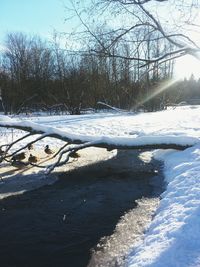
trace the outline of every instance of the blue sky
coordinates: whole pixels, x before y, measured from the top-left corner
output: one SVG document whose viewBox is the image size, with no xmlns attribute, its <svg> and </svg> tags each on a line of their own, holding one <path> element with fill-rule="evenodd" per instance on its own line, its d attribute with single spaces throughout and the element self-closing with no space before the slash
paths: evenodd
<svg viewBox="0 0 200 267">
<path fill-rule="evenodd" d="M 61 31 L 68 31 L 70 27 L 69 22 L 63 22 L 66 17 L 66 11 L 64 7 L 64 2 L 66 6 L 69 1 L 67 0 L 0 0 L 0 43 L 2 43 L 5 37 L 6 33 L 10 32 L 14 32 L 18 31 L 26 33 L 37 34 L 45 38 L 51 36 L 54 29 Z"/>
<path fill-rule="evenodd" d="M 14 32 L 18 32 L 17 31 L 30 34 L 37 34 L 45 39 L 51 38 L 54 30 L 61 32 L 70 32 L 73 27 L 76 23 L 74 25 L 74 20 L 65 22 L 65 18 L 67 18 L 67 11 L 64 6 L 70 6 L 70 0 L 0 0 L 0 51 L 4 41 L 6 33 Z M 191 75 L 191 71 L 195 76 L 197 71 L 199 77 L 200 64 L 192 58 L 185 57 L 179 60 L 176 68 L 181 75 L 186 75 Z M 81 4 L 82 3 L 86 3 L 88 0 L 82 0 Z M 190 66 L 190 70 L 188 74 L 188 66 Z"/>
</svg>

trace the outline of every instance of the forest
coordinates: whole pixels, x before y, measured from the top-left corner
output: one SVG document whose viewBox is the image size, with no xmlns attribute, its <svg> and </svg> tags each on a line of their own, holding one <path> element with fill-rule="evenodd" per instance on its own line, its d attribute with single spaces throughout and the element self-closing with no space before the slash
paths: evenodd
<svg viewBox="0 0 200 267">
<path fill-rule="evenodd" d="M 141 16 L 131 13 L 132 25 L 121 29 L 118 25 L 116 29 L 107 26 L 95 24 L 94 30 L 89 22 L 86 26 L 78 7 L 73 6 L 73 11 L 82 23 L 84 31 L 68 35 L 65 34 L 65 45 L 61 43 L 59 33 L 53 32 L 51 42 L 35 35 L 30 35 L 20 32 L 8 33 L 5 38 L 3 48 L 0 52 L 0 110 L 7 114 L 31 113 L 35 111 L 47 111 L 51 113 L 64 112 L 71 114 L 80 114 L 89 109 L 95 110 L 102 107 L 97 103 L 101 102 L 122 109 L 134 111 L 140 110 L 147 111 L 153 111 L 165 109 L 169 105 L 176 105 L 183 102 L 188 102 L 195 104 L 200 98 L 200 80 L 195 80 L 193 75 L 188 79 L 177 80 L 174 74 L 174 67 L 176 63 L 176 58 L 185 54 L 196 53 L 196 46 L 189 38 L 181 33 L 169 34 L 154 16 L 140 3 L 128 5 L 128 3 L 121 1 L 111 1 L 113 5 L 118 4 L 119 6 L 112 6 L 116 14 L 129 14 L 127 7 L 134 5 L 134 10 L 141 13 Z M 78 44 L 78 49 L 72 49 L 71 42 Z M 190 47 L 182 45 L 182 41 L 189 43 Z M 98 7 L 96 3 L 94 11 L 96 17 Z M 102 1 L 108 5 L 110 1 Z M 73 36 L 73 41 L 67 40 Z M 163 85 L 166 90 L 160 90 Z"/>
<path fill-rule="evenodd" d="M 166 107 L 169 104 L 176 104 L 196 98 L 200 98 L 200 80 L 196 81 L 193 76 L 188 80 L 177 81 L 166 90 L 145 103 L 141 104 L 142 100 L 162 83 L 173 79 L 173 70 L 174 62 L 167 62 L 160 68 L 155 66 L 151 72 L 146 69 L 141 69 L 137 63 L 133 64 L 132 60 L 111 57 L 99 56 L 88 53 L 83 55 L 72 54 L 66 50 L 60 48 L 57 42 L 49 44 L 37 36 L 31 37 L 21 33 L 13 33 L 7 35 L 7 39 L 5 43 L 5 49 L 1 54 L 0 77 L 1 99 L 1 109 L 7 114 L 26 112 L 30 113 L 34 111 L 65 112 L 72 114 L 79 114 L 88 108 L 97 109 L 99 101 L 122 109 L 133 110 L 143 109 L 149 111 L 159 110 Z M 129 46 L 123 46 L 123 52 L 129 54 Z M 156 48 L 148 53 L 153 53 Z"/>
</svg>

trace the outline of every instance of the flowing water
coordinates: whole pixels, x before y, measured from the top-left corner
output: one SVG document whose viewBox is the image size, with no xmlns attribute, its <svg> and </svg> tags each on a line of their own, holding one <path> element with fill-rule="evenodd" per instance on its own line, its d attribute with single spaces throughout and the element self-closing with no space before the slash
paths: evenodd
<svg viewBox="0 0 200 267">
<path fill-rule="evenodd" d="M 122 266 L 126 255 L 128 251 L 140 237 L 145 228 L 151 219 L 159 201 L 159 197 L 163 189 L 163 179 L 157 162 L 145 163 L 138 158 L 138 152 L 128 151 L 120 151 L 115 158 L 86 167 L 83 167 L 61 175 L 59 181 L 50 186 L 45 186 L 39 189 L 16 196 L 10 197 L 0 201 L 0 267 L 65 267 Z"/>
</svg>

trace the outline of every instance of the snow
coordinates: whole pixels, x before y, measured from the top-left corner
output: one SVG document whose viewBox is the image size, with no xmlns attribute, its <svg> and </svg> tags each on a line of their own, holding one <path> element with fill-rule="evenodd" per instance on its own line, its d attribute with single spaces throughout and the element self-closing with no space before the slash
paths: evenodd
<svg viewBox="0 0 200 267">
<path fill-rule="evenodd" d="M 130 252 L 127 258 L 126 267 L 173 267 L 200 266 L 200 172 L 200 106 L 186 106 L 155 113 L 134 114 L 126 113 L 102 114 L 97 114 L 77 116 L 54 116 L 21 118 L 17 117 L 12 118 L 0 116 L 0 124 L 5 124 L 22 125 L 46 132 L 51 133 L 58 133 L 63 136 L 77 140 L 98 142 L 100 141 L 111 144 L 132 145 L 170 143 L 184 145 L 190 145 L 193 146 L 182 151 L 171 150 L 159 150 L 153 151 L 153 157 L 163 161 L 166 186 L 165 192 L 161 195 L 161 199 L 159 207 L 151 223 L 147 229 L 141 241 L 135 246 L 130 248 Z M 61 141 L 53 141 L 54 146 L 59 145 Z M 5 138 L 1 137 L 1 143 L 5 142 Z M 45 145 L 43 140 L 41 146 Z"/>
<path fill-rule="evenodd" d="M 181 108 L 174 110 L 169 110 L 165 112 L 147 113 L 135 115 L 129 113 L 123 114 L 101 114 L 93 115 L 48 117 L 42 118 L 34 118 L 27 120 L 16 118 L 8 121 L 9 125 L 20 125 L 26 127 L 31 127 L 36 130 L 44 132 L 48 134 L 58 134 L 62 136 L 73 140 L 100 142 L 108 144 L 125 145 L 145 145 L 169 143 L 180 145 L 194 145 L 199 142 L 200 135 L 196 128 L 199 122 L 198 117 L 199 108 L 191 109 L 189 114 L 188 109 Z M 8 123 L 4 119 L 0 124 L 5 125 Z M 191 128 L 190 125 L 191 120 L 196 126 Z"/>
<path fill-rule="evenodd" d="M 144 237 L 142 243 L 130 253 L 127 266 L 134 267 L 142 266 L 169 267 L 200 266 L 200 221 L 199 223 L 200 210 L 200 144 L 197 145 L 182 152 L 169 151 L 166 153 L 155 152 L 154 156 L 158 159 L 164 160 L 164 170 L 167 186 L 166 191 L 162 194 L 159 209 Z"/>
</svg>

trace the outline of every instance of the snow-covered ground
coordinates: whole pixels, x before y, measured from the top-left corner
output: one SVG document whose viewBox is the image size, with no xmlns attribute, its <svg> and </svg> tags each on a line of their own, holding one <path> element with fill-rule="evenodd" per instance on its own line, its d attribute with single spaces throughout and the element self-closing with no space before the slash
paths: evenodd
<svg viewBox="0 0 200 267">
<path fill-rule="evenodd" d="M 150 266 L 153 267 L 169 267 L 200 266 L 200 243 L 199 239 L 200 233 L 200 145 L 200 106 L 187 106 L 154 113 L 148 113 L 135 115 L 133 114 L 118 113 L 112 114 L 98 114 L 78 116 L 33 117 L 27 118 L 15 118 L 9 121 L 9 123 L 26 125 L 52 132 L 56 132 L 74 139 L 78 138 L 84 141 L 95 141 L 102 140 L 105 142 L 113 144 L 135 144 L 174 143 L 184 145 L 192 145 L 192 147 L 183 151 L 167 150 L 158 150 L 152 152 L 152 156 L 163 161 L 164 165 L 164 171 L 166 182 L 166 190 L 162 195 L 159 207 L 152 222 L 146 231 L 142 240 L 136 247 L 130 248 L 130 253 L 127 260 L 126 265 L 130 267 Z M 3 143 L 9 139 L 7 135 L 4 136 L 2 131 L 1 143 Z M 0 123 L 6 122 L 7 118 L 3 116 L 0 119 Z M 54 140 L 52 145 L 55 147 L 61 143 Z M 43 140 L 39 146 L 44 147 Z"/>
<path fill-rule="evenodd" d="M 127 266 L 132 267 L 146 266 L 159 267 L 177 267 L 200 266 L 200 189 L 200 144 L 197 145 L 182 152 L 168 151 L 164 152 L 160 151 L 155 152 L 155 157 L 164 161 L 164 172 L 167 185 L 166 190 L 162 195 L 159 207 L 153 220 L 150 226 L 147 230 L 141 243 L 138 247 L 131 251 L 127 262 Z"/>
</svg>

